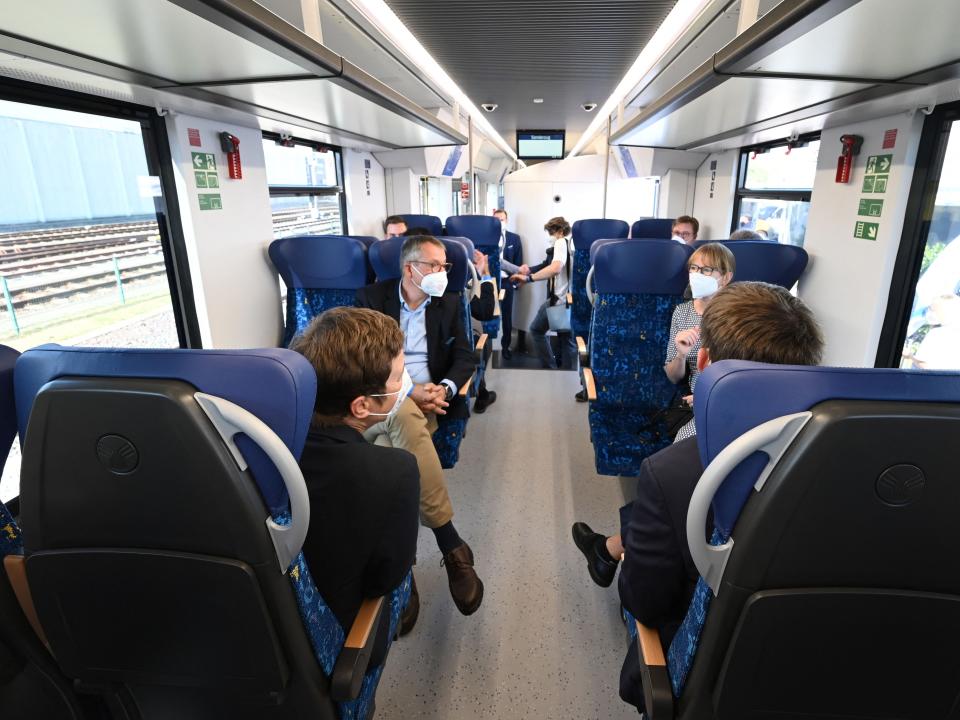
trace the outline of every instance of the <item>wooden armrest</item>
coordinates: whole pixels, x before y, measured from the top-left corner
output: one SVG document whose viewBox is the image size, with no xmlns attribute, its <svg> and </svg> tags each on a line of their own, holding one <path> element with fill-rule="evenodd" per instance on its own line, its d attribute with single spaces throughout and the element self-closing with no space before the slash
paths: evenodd
<svg viewBox="0 0 960 720">
<path fill-rule="evenodd" d="M 673 717 L 673 694 L 665 658 L 658 631 L 636 621 L 638 651 L 647 717 L 651 720 L 667 720 Z"/>
<path fill-rule="evenodd" d="M 504 300 L 505 296 L 505 292 L 506 288 L 501 288 L 499 292 L 498 298 L 501 302 Z"/>
<path fill-rule="evenodd" d="M 501 316 L 501 308 L 499 303 L 496 303 L 495 306 L 493 313 L 493 317 L 496 318 Z"/>
<path fill-rule="evenodd" d="M 573 298 L 572 293 L 568 292 L 567 294 L 566 292 L 566 301 L 568 306 L 572 306 L 573 304 Z"/>
<path fill-rule="evenodd" d="M 577 335 L 576 339 L 578 354 L 583 355 L 587 354 L 587 348 L 585 340 L 581 337 Z"/>
<path fill-rule="evenodd" d="M 484 333 L 479 336 L 475 346 L 475 351 L 482 352 L 488 339 L 488 333 Z"/>
<path fill-rule="evenodd" d="M 476 373 L 475 371 L 464 384 L 459 388 L 458 395 L 462 397 L 467 397 L 469 390 L 473 383 Z M 480 337 L 482 338 L 486 336 L 485 335 Z"/>
<path fill-rule="evenodd" d="M 381 617 L 385 607 L 385 597 L 364 600 L 348 634 L 344 645 L 337 659 L 331 679 L 331 697 L 337 701 L 351 700 L 358 697 L 371 655 Z"/>
<path fill-rule="evenodd" d="M 38 637 L 49 651 L 50 647 L 36 612 L 26 574 L 25 559 L 23 555 L 8 555 L 3 558 L 4 570 L 24 615 Z"/>
<path fill-rule="evenodd" d="M 582 368 L 582 370 L 584 385 L 587 395 L 587 399 L 590 401 L 596 400 L 597 398 L 595 382 L 591 368 Z"/>
</svg>

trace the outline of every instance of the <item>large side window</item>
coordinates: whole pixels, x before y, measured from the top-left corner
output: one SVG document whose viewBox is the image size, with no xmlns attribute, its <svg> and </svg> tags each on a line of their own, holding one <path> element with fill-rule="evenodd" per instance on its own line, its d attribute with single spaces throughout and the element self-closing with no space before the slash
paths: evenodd
<svg viewBox="0 0 960 720">
<path fill-rule="evenodd" d="M 171 223 L 161 180 L 161 157 L 168 157 L 162 126 L 150 110 L 17 85 L 0 85 L 0 343 L 22 351 L 47 342 L 81 346 L 169 348 L 187 346 L 196 325 L 187 269 L 181 252 L 175 252 L 175 221 Z M 0 501 L 7 502 L 19 494 L 19 443 L 14 443 L 0 482 Z"/>
<path fill-rule="evenodd" d="M 960 369 L 960 105 L 942 107 L 926 121 L 907 210 L 904 231 L 893 279 L 878 356 L 878 366 L 926 369 Z"/>
<path fill-rule="evenodd" d="M 745 149 L 741 152 L 738 183 L 732 229 L 753 230 L 765 238 L 787 244 L 802 246 L 804 238 L 820 143 L 817 136 L 809 136 L 792 143 L 786 141 Z"/>
<path fill-rule="evenodd" d="M 273 221 L 274 237 L 278 238 L 301 234 L 334 235 L 344 234 L 346 226 L 343 186 L 342 157 L 340 149 L 314 143 L 265 134 L 263 142 Z"/>
</svg>

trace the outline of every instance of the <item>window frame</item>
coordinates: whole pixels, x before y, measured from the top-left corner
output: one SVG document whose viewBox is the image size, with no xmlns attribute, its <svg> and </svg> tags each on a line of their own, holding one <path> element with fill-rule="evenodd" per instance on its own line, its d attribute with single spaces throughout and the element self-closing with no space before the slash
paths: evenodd
<svg viewBox="0 0 960 720">
<path fill-rule="evenodd" d="M 899 368 L 916 291 L 943 169 L 947 146 L 954 122 L 960 122 L 960 101 L 937 108 L 924 122 L 905 212 L 903 228 L 887 299 L 886 309 L 875 360 L 875 368 Z M 960 125 L 955 131 L 960 132 Z"/>
<path fill-rule="evenodd" d="M 165 120 L 153 108 L 9 78 L 0 78 L 0 99 L 13 102 L 134 121 L 140 123 L 148 171 L 160 177 L 162 196 L 156 210 L 157 225 L 164 259 L 178 341 L 181 348 L 201 348 L 202 344 L 176 185 L 176 178 Z"/>
<path fill-rule="evenodd" d="M 288 185 L 272 185 L 268 183 L 269 197 L 321 197 L 338 196 L 341 222 L 342 235 L 349 235 L 343 159 L 343 149 L 339 146 L 294 137 L 290 139 L 294 145 L 299 145 L 316 149 L 321 146 L 334 153 L 337 184 L 332 186 Z M 266 131 L 262 133 L 263 139 L 277 142 L 281 140 L 281 134 Z"/>
<path fill-rule="evenodd" d="M 789 138 L 743 147 L 738 158 L 737 178 L 732 215 L 730 221 L 730 233 L 734 232 L 739 229 L 739 220 L 741 216 L 741 208 L 743 200 L 779 200 L 788 201 L 811 202 L 812 189 L 795 189 L 753 190 L 746 187 L 747 168 L 751 153 L 762 151 L 765 152 L 775 148 L 788 146 L 791 142 Z M 798 145 L 820 140 L 821 132 L 800 135 L 793 143 Z"/>
</svg>

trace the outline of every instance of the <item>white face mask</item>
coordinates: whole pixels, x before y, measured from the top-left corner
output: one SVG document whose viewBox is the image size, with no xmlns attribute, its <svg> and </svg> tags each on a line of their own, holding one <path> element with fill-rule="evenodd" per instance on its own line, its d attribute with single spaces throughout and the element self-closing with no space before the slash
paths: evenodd
<svg viewBox="0 0 960 720">
<path fill-rule="evenodd" d="M 446 289 L 448 282 L 448 278 L 446 272 L 440 271 L 424 275 L 414 264 L 413 268 L 421 277 L 421 283 L 417 286 L 424 292 L 433 297 L 439 297 L 443 295 Z"/>
<path fill-rule="evenodd" d="M 368 415 L 388 418 L 393 417 L 399 410 L 403 402 L 413 388 L 413 383 L 405 367 L 402 376 L 401 389 L 393 393 L 372 394 L 368 397 L 387 397 L 393 395 L 397 395 L 396 401 L 389 411 L 385 413 L 378 413 L 370 412 Z"/>
<path fill-rule="evenodd" d="M 686 242 L 683 237 L 682 237 L 678 235 L 672 235 L 672 240 L 676 241 L 682 244 L 686 244 Z"/>
<path fill-rule="evenodd" d="M 704 275 L 699 272 L 692 272 L 688 275 L 693 298 L 697 299 L 711 296 L 719 290 L 719 283 L 717 279 L 711 276 Z"/>
</svg>

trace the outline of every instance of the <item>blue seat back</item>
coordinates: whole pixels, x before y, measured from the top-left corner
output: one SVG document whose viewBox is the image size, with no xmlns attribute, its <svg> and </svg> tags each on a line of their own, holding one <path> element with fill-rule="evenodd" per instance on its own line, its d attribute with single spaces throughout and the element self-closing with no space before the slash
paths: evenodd
<svg viewBox="0 0 960 720">
<path fill-rule="evenodd" d="M 680 300 L 687 281 L 688 247 L 669 240 L 650 240 L 642 242 L 619 240 L 604 243 L 595 254 L 594 273 L 596 295 L 591 330 L 591 366 L 597 389 L 597 400 L 590 404 L 590 421 L 598 473 L 615 475 L 636 475 L 641 461 L 663 445 L 649 425 L 650 417 L 668 404 L 675 389 L 664 374 L 663 367 L 673 309 Z"/>
<path fill-rule="evenodd" d="M 370 263 L 374 270 L 377 281 L 395 279 L 401 277 L 400 257 L 403 243 L 406 238 L 398 237 L 380 241 L 371 246 L 369 254 Z M 464 243 L 457 239 L 450 239 L 441 237 L 437 239 L 444 243 L 447 261 L 453 265 L 448 275 L 448 292 L 462 292 L 471 276 L 467 264 L 467 251 Z"/>
<path fill-rule="evenodd" d="M 724 361 L 708 366 L 698 381 L 695 405 L 698 449 L 705 468 L 728 446 L 749 430 L 776 418 L 808 411 L 827 401 L 866 401 L 854 407 L 854 416 L 881 417 L 902 403 L 947 404 L 960 404 L 960 372 L 922 372 L 910 370 L 784 366 L 738 361 Z M 768 459 L 767 455 L 758 451 L 748 456 L 728 474 L 712 499 L 714 529 L 710 544 L 719 545 L 730 539 L 737 522 L 754 492 Z M 668 652 L 668 664 L 675 695 L 680 696 L 690 671 L 714 595 L 702 577 L 698 582 L 690 609 Z M 857 518 L 839 516 L 831 509 L 824 508 L 823 521 L 857 527 Z M 839 578 L 833 584 L 857 587 L 858 568 L 849 566 L 847 579 Z M 918 460 L 907 453 L 894 448 L 893 460 L 901 462 Z M 830 458 L 822 458 L 818 472 L 829 474 Z M 871 474 L 869 495 L 873 496 L 873 485 L 883 479 Z M 845 477 L 836 479 L 858 484 L 863 478 Z M 792 443 L 797 448 L 804 448 L 803 435 Z M 816 423 L 811 423 L 809 432 L 816 432 Z M 920 412 L 909 408 L 910 418 Z M 930 589 L 919 586 L 910 590 Z"/>
<path fill-rule="evenodd" d="M 725 240 L 720 242 L 728 247 L 733 254 L 736 262 L 735 281 L 760 281 L 791 288 L 798 281 L 805 269 L 808 262 L 808 253 L 802 248 L 797 246 L 782 244 L 766 240 L 750 240 L 736 241 Z M 698 242 L 694 244 L 694 249 L 706 243 Z"/>
<path fill-rule="evenodd" d="M 288 346 L 293 337 L 304 330 L 313 318 L 332 307 L 353 305 L 355 292 L 369 282 L 366 240 L 354 237 L 305 235 L 274 240 L 269 247 L 270 258 L 287 287 L 287 302 L 283 345 Z"/>
<path fill-rule="evenodd" d="M 458 236 L 470 239 L 476 249 L 488 256 L 490 274 L 495 278 L 498 288 L 500 283 L 500 251 L 499 246 L 501 234 L 501 226 L 499 220 L 495 217 L 483 215 L 460 215 L 448 217 L 445 224 L 446 233 L 451 236 Z M 499 336 L 500 319 L 494 319 L 483 323 L 483 329 L 491 339 Z"/>
<path fill-rule="evenodd" d="M 631 228 L 630 237 L 636 239 L 644 238 L 651 239 L 670 239 L 672 236 L 672 230 L 675 219 L 644 218 L 634 222 Z"/>
<path fill-rule="evenodd" d="M 443 234 L 443 226 L 440 218 L 436 216 L 420 214 L 402 214 L 397 217 L 402 217 L 409 231 L 410 230 L 417 228 L 425 228 L 433 236 L 438 237 Z"/>
<path fill-rule="evenodd" d="M 625 221 L 606 219 L 575 220 L 572 227 L 572 240 L 574 245 L 573 264 L 571 279 L 571 290 L 573 297 L 573 306 L 571 312 L 571 326 L 575 335 L 586 338 L 589 333 L 592 308 L 587 297 L 585 285 L 591 264 L 590 251 L 594 242 L 602 238 L 618 239 L 628 237 L 629 225 Z"/>
</svg>

